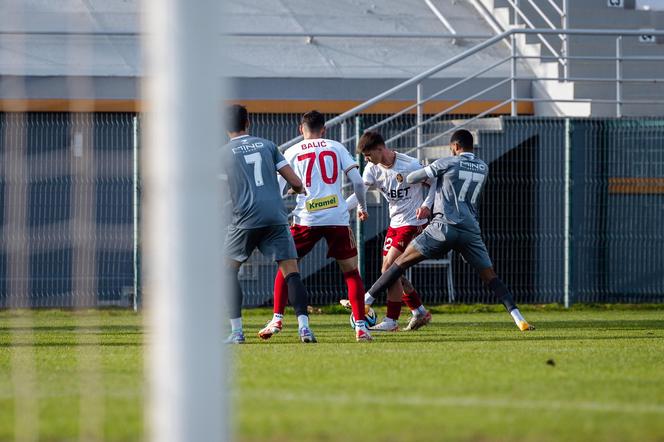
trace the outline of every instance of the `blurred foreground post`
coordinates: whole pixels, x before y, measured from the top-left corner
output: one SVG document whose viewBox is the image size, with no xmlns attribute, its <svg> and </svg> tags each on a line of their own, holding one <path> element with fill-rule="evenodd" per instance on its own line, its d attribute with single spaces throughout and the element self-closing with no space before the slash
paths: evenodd
<svg viewBox="0 0 664 442">
<path fill-rule="evenodd" d="M 145 182 L 145 213 L 142 236 L 146 240 L 145 299 L 147 326 L 146 339 L 149 349 L 146 371 L 149 388 L 146 415 L 148 439 L 155 441 L 208 441 L 227 440 L 224 402 L 223 379 L 220 234 L 221 230 L 220 198 L 217 184 L 218 164 L 216 157 L 220 142 L 220 73 L 218 67 L 219 23 L 218 0 L 144 0 L 146 73 L 143 84 L 146 118 L 146 140 L 142 163 Z"/>
</svg>

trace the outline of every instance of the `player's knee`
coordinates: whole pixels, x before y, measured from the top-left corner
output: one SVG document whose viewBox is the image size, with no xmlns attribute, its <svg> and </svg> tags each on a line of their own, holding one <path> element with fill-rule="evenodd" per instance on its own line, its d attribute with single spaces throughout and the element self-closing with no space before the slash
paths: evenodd
<svg viewBox="0 0 664 442">
<path fill-rule="evenodd" d="M 414 291 L 414 287 L 412 285 L 406 277 L 402 276 L 400 280 L 401 280 L 401 282 L 404 292 L 409 293 L 413 292 Z"/>
<path fill-rule="evenodd" d="M 297 259 L 288 259 L 286 260 L 280 261 L 278 264 L 283 276 L 285 277 L 292 273 L 297 273 L 298 271 Z"/>
</svg>

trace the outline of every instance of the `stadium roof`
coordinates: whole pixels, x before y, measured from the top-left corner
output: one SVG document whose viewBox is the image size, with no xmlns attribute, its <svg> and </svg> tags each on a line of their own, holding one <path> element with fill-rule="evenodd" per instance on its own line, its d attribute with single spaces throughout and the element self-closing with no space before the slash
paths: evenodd
<svg viewBox="0 0 664 442">
<path fill-rule="evenodd" d="M 136 79 L 143 74 L 140 46 L 141 1 L 134 0 L 0 0 L 0 76 L 18 76 L 30 78 L 32 94 L 41 94 L 54 87 L 44 84 L 45 78 L 55 79 L 74 76 L 95 77 L 95 87 L 100 95 L 136 95 Z M 408 78 L 472 46 L 479 40 L 424 38 L 391 38 L 323 37 L 310 40 L 304 37 L 232 36 L 228 56 L 231 76 L 254 81 L 250 89 L 269 89 L 268 85 L 256 84 L 257 79 L 284 80 L 383 79 L 394 85 L 394 80 Z M 241 2 L 228 2 L 229 10 L 225 20 L 228 33 L 396 34 L 446 34 L 450 33 L 423 0 L 336 0 L 332 3 L 303 0 L 245 0 Z M 491 35 L 491 30 L 467 3 L 432 0 L 459 34 Z M 496 46 L 481 53 L 469 63 L 461 63 L 441 73 L 442 79 L 463 77 L 508 55 L 506 47 Z M 506 76 L 510 70 L 507 62 L 492 76 Z"/>
</svg>

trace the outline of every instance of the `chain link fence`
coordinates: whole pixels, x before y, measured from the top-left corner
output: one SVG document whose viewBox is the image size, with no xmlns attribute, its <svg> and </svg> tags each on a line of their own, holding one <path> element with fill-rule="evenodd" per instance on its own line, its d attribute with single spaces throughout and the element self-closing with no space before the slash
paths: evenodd
<svg viewBox="0 0 664 442">
<path fill-rule="evenodd" d="M 498 274 L 512 288 L 519 303 L 563 302 L 567 256 L 570 262 L 569 294 L 573 302 L 664 302 L 664 227 L 664 119 L 571 119 L 527 117 L 503 117 L 475 125 L 477 154 L 490 165 L 490 173 L 480 205 L 482 232 Z M 0 113 L 0 226 L 0 307 L 131 306 L 140 290 L 139 268 L 140 246 L 137 236 L 139 183 L 137 155 L 137 123 L 134 114 Z M 313 304 L 330 304 L 346 296 L 346 287 L 335 262 L 325 257 L 325 244 L 320 244 L 301 262 L 301 270 Z M 369 194 L 370 218 L 362 227 L 364 281 L 368 287 L 380 274 L 381 250 L 389 220 L 386 203 L 376 194 Z M 256 253 L 242 269 L 241 278 L 247 306 L 270 305 L 276 266 Z M 451 266 L 457 303 L 495 302 L 472 268 L 454 254 Z M 281 144 L 297 135 L 300 114 L 254 114 L 251 132 Z M 446 267 L 428 267 L 413 271 L 413 283 L 428 304 L 448 302 Z M 445 144 L 416 150 L 416 130 L 390 143 L 390 147 L 419 158 L 424 164 L 446 154 Z M 359 128 L 369 128 L 387 115 L 367 114 L 328 131 L 328 138 L 349 140 Z M 415 114 L 399 116 L 378 129 L 387 140 L 416 124 Z M 425 141 L 458 123 L 464 116 L 457 115 L 425 127 L 420 137 Z M 569 174 L 565 174 L 565 146 L 569 146 Z M 565 250 L 566 220 L 569 224 L 569 250 Z M 346 143 L 352 152 L 355 140 Z"/>
</svg>

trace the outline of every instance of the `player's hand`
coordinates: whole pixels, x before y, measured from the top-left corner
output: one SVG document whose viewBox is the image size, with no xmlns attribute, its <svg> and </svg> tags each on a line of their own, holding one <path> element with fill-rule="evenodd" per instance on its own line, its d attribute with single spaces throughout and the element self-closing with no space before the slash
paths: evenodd
<svg viewBox="0 0 664 442">
<path fill-rule="evenodd" d="M 419 207 L 416 211 L 416 218 L 419 219 L 426 219 L 430 218 L 431 214 L 431 210 L 427 207 L 425 206 L 421 206 L 423 207 Z"/>
<path fill-rule="evenodd" d="M 369 216 L 368 212 L 358 210 L 357 216 L 359 220 L 364 222 L 365 221 L 369 218 Z"/>
</svg>

